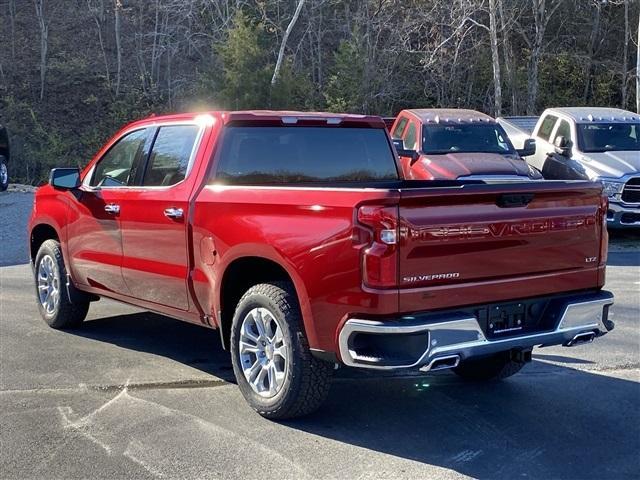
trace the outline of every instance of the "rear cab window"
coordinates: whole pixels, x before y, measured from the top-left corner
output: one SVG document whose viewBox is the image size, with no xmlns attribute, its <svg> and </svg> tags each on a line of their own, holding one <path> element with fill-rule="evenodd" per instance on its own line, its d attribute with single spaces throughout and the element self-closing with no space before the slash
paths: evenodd
<svg viewBox="0 0 640 480">
<path fill-rule="evenodd" d="M 281 126 L 231 126 L 226 128 L 218 155 L 216 172 L 212 181 L 225 184 L 266 185 L 329 182 L 340 182 L 351 183 L 395 181 L 399 179 L 395 158 L 385 130 L 380 128 Z"/>
</svg>

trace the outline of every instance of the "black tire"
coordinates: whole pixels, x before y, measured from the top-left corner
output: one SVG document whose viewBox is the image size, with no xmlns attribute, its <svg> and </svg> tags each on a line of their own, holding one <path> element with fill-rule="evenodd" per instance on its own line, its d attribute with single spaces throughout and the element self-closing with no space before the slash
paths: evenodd
<svg viewBox="0 0 640 480">
<path fill-rule="evenodd" d="M 233 368 L 240 390 L 248 404 L 263 417 L 271 419 L 284 419 L 304 416 L 316 410 L 324 402 L 330 387 L 330 381 L 333 371 L 333 364 L 312 357 L 304 331 L 298 302 L 294 287 L 286 281 L 254 285 L 243 296 L 236 307 L 231 330 L 231 351 Z M 289 347 L 283 382 L 278 392 L 272 398 L 265 398 L 255 391 L 245 377 L 240 356 L 240 341 L 242 324 L 246 316 L 257 308 L 266 308 L 282 330 L 283 339 Z"/>
<path fill-rule="evenodd" d="M 90 302 L 88 296 L 70 287 L 74 296 L 73 303 L 69 297 L 69 291 L 66 286 L 66 271 L 59 242 L 50 238 L 41 244 L 37 254 L 34 265 L 37 304 L 43 319 L 51 328 L 60 329 L 76 328 L 81 325 L 87 314 Z M 53 266 L 51 278 L 51 282 L 57 286 L 57 301 L 52 302 L 53 306 L 50 310 L 42 304 L 40 293 L 39 280 L 41 273 L 41 265 L 44 261 Z M 43 270 L 47 269 L 43 265 Z"/>
<path fill-rule="evenodd" d="M 506 351 L 486 357 L 464 361 L 459 366 L 454 369 L 455 373 L 466 380 L 473 381 L 482 381 L 501 380 L 511 376 L 519 372 L 527 363 L 513 359 L 510 351 Z"/>
<path fill-rule="evenodd" d="M 5 157 L 0 155 L 0 191 L 4 191 L 7 190 L 9 182 L 9 178 L 7 166 Z"/>
</svg>

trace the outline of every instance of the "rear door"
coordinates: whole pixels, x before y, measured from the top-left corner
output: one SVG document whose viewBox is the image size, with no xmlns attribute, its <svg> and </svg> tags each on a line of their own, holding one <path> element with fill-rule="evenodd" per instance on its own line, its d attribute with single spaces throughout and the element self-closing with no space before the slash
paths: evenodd
<svg viewBox="0 0 640 480">
<path fill-rule="evenodd" d="M 537 182 L 533 184 L 491 185 L 467 185 L 462 188 L 431 188 L 402 191 L 399 209 L 400 225 L 400 257 L 399 261 L 400 307 L 402 311 L 480 303 L 485 300 L 521 298 L 586 288 L 595 288 L 598 278 L 602 216 L 599 185 L 588 182 Z"/>
<path fill-rule="evenodd" d="M 195 124 L 175 125 L 161 125 L 156 131 L 145 168 L 139 177 L 134 188 L 130 188 L 122 202 L 120 217 L 123 249 L 122 274 L 131 295 L 139 299 L 187 311 L 189 304 L 187 287 L 188 267 L 188 232 L 189 198 L 193 188 L 194 166 L 199 145 L 205 128 Z"/>
</svg>

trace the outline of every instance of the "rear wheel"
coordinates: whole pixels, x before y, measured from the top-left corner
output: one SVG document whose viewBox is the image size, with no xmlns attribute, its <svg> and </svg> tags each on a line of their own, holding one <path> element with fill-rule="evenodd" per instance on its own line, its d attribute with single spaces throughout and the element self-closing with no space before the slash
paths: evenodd
<svg viewBox="0 0 640 480">
<path fill-rule="evenodd" d="M 331 364 L 317 359 L 311 355 L 302 325 L 302 320 L 294 288 L 289 282 L 275 282 L 255 285 L 246 292 L 237 305 L 233 320 L 231 335 L 231 352 L 234 371 L 240 391 L 251 407 L 264 417 L 272 419 L 282 419 L 303 416 L 317 409 L 327 396 L 333 369 Z"/>
<path fill-rule="evenodd" d="M 0 191 L 5 191 L 8 187 L 9 179 L 7 166 L 5 157 L 1 156 L 0 157 Z"/>
<path fill-rule="evenodd" d="M 461 377 L 467 380 L 474 381 L 502 380 L 517 373 L 523 368 L 526 363 L 525 361 L 514 359 L 510 351 L 506 351 L 486 357 L 476 359 L 472 359 L 465 361 L 455 368 L 454 372 Z"/>
<path fill-rule="evenodd" d="M 89 306 L 89 300 L 87 296 L 79 292 L 74 296 L 73 303 L 69 297 L 69 289 L 73 289 L 73 285 L 67 288 L 66 283 L 66 271 L 59 242 L 52 239 L 45 241 L 40 247 L 36 256 L 34 268 L 38 306 L 42 317 L 49 326 L 58 329 L 63 329 L 77 327 L 82 323 L 87 314 Z"/>
</svg>

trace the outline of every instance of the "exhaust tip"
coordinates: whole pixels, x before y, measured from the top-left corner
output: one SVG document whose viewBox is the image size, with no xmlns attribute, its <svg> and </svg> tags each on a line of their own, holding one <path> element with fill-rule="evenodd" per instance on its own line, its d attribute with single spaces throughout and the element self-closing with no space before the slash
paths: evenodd
<svg viewBox="0 0 640 480">
<path fill-rule="evenodd" d="M 595 332 L 584 332 L 576 335 L 568 342 L 563 345 L 569 347 L 587 343 L 592 343 L 596 337 Z"/>
<path fill-rule="evenodd" d="M 419 369 L 422 371 L 434 371 L 454 368 L 458 366 L 460 362 L 460 355 L 450 355 L 448 356 L 438 357 L 434 359 L 426 366 Z"/>
</svg>

